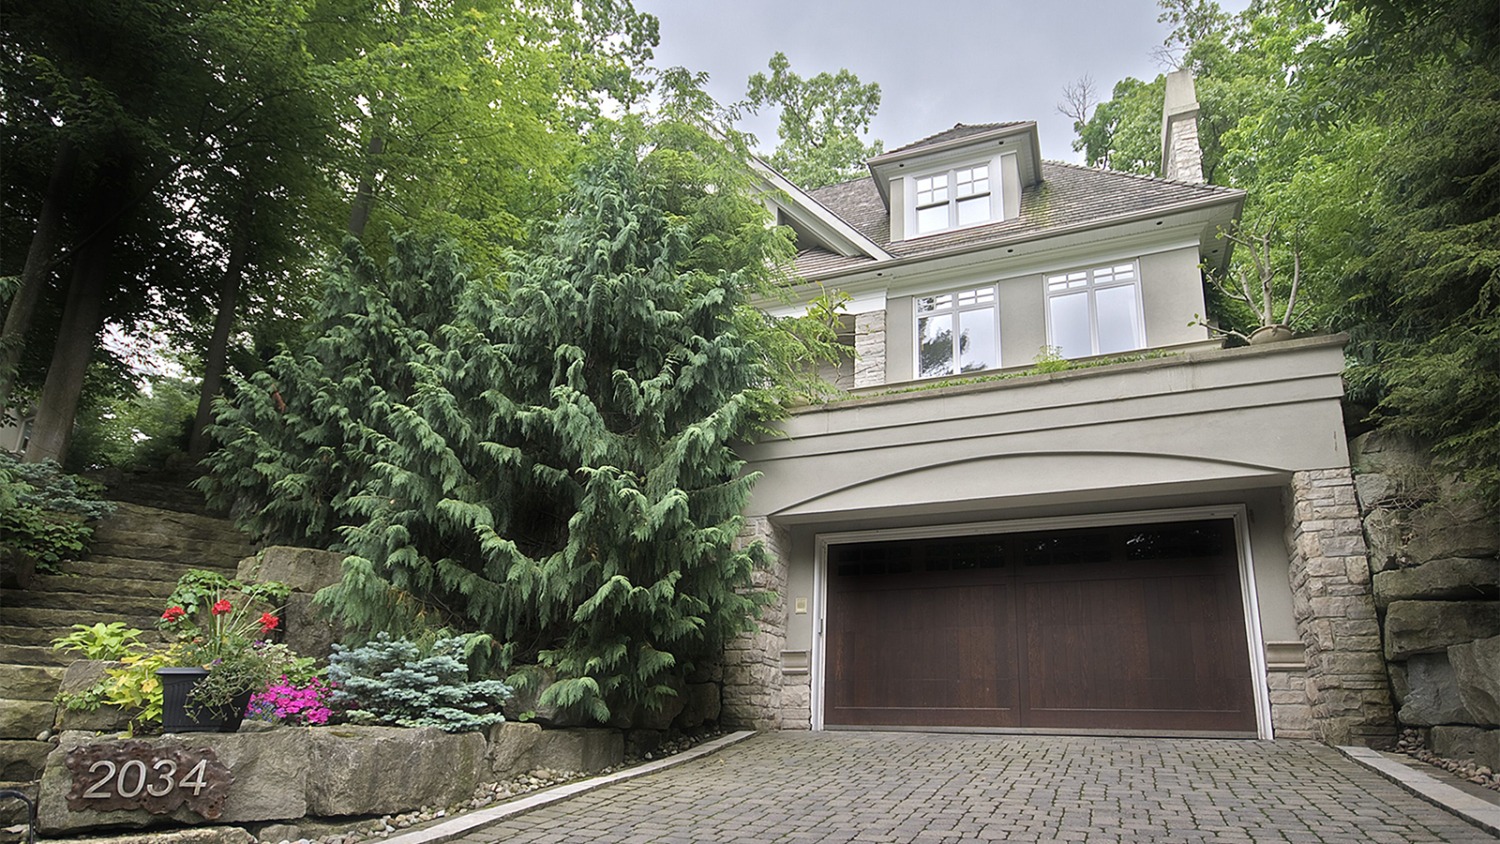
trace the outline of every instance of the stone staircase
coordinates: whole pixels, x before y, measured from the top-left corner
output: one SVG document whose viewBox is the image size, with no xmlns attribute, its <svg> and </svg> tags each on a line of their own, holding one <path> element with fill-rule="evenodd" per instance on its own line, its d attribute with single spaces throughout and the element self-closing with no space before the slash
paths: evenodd
<svg viewBox="0 0 1500 844">
<path fill-rule="evenodd" d="M 232 577 L 238 562 L 255 551 L 252 545 L 229 521 L 204 514 L 200 497 L 178 486 L 178 491 L 156 495 L 169 509 L 125 501 L 117 502 L 115 513 L 96 524 L 91 553 L 82 560 L 63 564 L 61 574 L 37 576 L 26 590 L 0 589 L 0 789 L 34 782 L 52 745 L 45 739 L 52 728 L 57 710 L 53 702 L 66 667 L 77 655 L 53 651 L 50 641 L 71 632 L 71 625 L 121 621 L 143 631 L 142 641 L 160 641 L 155 624 L 179 576 L 193 568 L 219 570 Z M 136 487 L 128 497 L 140 502 L 159 492 Z M 0 807 L 0 814 L 9 814 L 9 805 Z"/>
</svg>

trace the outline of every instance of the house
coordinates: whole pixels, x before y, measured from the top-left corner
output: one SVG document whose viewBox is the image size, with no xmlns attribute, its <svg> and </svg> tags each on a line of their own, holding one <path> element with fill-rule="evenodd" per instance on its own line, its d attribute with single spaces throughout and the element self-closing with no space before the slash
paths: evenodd
<svg viewBox="0 0 1500 844">
<path fill-rule="evenodd" d="M 790 313 L 826 292 L 843 299 L 852 355 L 835 373 L 848 395 L 792 412 L 780 436 L 747 447 L 749 468 L 760 473 L 746 527 L 773 552 L 759 584 L 777 595 L 756 632 L 733 643 L 726 660 L 725 704 L 729 720 L 781 729 L 901 728 L 1174 734 L 1371 742 L 1392 735 L 1392 714 L 1341 415 L 1342 337 L 1314 337 L 1226 350 L 1199 320 L 1206 312 L 1202 269 L 1224 267 L 1230 245 L 1220 234 L 1242 210 L 1243 192 L 1202 184 L 1191 78 L 1173 74 L 1162 129 L 1168 178 L 1150 178 L 1042 161 L 1034 122 L 960 125 L 873 158 L 866 178 L 805 192 L 767 167 L 768 203 L 798 239 L 799 300 L 767 306 Z"/>
</svg>

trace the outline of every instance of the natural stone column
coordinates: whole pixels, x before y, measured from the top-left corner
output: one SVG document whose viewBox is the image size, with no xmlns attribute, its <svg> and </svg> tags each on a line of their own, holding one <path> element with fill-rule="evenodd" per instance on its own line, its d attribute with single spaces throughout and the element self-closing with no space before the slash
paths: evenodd
<svg viewBox="0 0 1500 844">
<path fill-rule="evenodd" d="M 748 517 L 740 537 L 741 543 L 762 542 L 766 550 L 767 563 L 752 574 L 752 589 L 771 594 L 771 602 L 763 606 L 756 630 L 739 636 L 726 645 L 724 657 L 724 684 L 721 720 L 727 725 L 748 727 L 760 730 L 781 729 L 781 655 L 786 639 L 786 598 L 788 571 L 779 536 L 766 517 Z"/>
<path fill-rule="evenodd" d="M 855 388 L 878 386 L 886 384 L 886 312 L 882 310 L 856 314 L 855 320 Z"/>
<path fill-rule="evenodd" d="M 1331 744 L 1380 744 L 1394 739 L 1395 725 L 1361 522 L 1351 472 L 1347 468 L 1298 472 L 1293 475 L 1286 521 L 1294 615 L 1305 650 L 1307 669 L 1307 694 L 1312 708 L 1313 730 L 1318 739 Z"/>
</svg>

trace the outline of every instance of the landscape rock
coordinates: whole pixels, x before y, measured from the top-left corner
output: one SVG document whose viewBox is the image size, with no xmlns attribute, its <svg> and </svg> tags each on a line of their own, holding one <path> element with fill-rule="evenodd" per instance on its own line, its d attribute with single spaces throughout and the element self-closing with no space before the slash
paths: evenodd
<svg viewBox="0 0 1500 844">
<path fill-rule="evenodd" d="M 446 806 L 467 799 L 487 771 L 485 738 L 479 733 L 449 734 L 435 728 L 357 727 L 343 726 L 312 729 L 310 767 L 320 773 L 308 784 L 309 813 L 320 816 L 373 815 L 398 813 L 428 805 Z"/>
<path fill-rule="evenodd" d="M 676 721 L 677 726 L 686 729 L 696 728 L 706 723 L 717 722 L 721 708 L 721 690 L 718 683 L 707 682 L 688 684 L 685 696 L 685 706 Z"/>
<path fill-rule="evenodd" d="M 116 835 L 103 837 L 70 838 L 67 844 L 254 844 L 256 837 L 244 829 L 237 827 L 217 826 L 206 828 Z"/>
<path fill-rule="evenodd" d="M 270 732 L 250 734 L 190 733 L 143 738 L 155 747 L 209 748 L 235 775 L 221 817 L 214 822 L 220 824 L 297 818 L 307 813 L 309 741 L 307 728 L 285 728 Z M 202 825 L 209 822 L 185 805 L 170 814 L 156 815 L 141 809 L 106 811 L 70 811 L 66 799 L 73 778 L 66 767 L 67 751 L 83 745 L 112 742 L 85 731 L 64 732 L 57 747 L 47 758 L 41 786 L 39 806 L 39 827 L 48 833 L 69 832 L 106 827 L 129 827 L 140 828 L 176 824 Z"/>
<path fill-rule="evenodd" d="M 128 729 L 131 716 L 118 706 L 101 705 L 93 710 L 72 710 L 61 706 L 57 708 L 54 728 L 58 731 L 76 730 L 111 733 Z M 61 694 L 78 695 L 87 692 L 104 679 L 108 670 L 120 666 L 118 662 L 95 660 L 77 660 L 70 664 L 64 672 L 59 688 Z"/>
<path fill-rule="evenodd" d="M 1410 536 L 1406 544 L 1406 554 L 1413 562 L 1420 563 L 1443 558 L 1458 557 L 1493 557 L 1500 552 L 1500 522 L 1476 500 L 1454 496 L 1428 504 L 1410 513 L 1408 521 Z"/>
<path fill-rule="evenodd" d="M 49 701 L 0 699 L 0 739 L 30 739 L 42 732 L 51 729 L 58 707 Z"/>
<path fill-rule="evenodd" d="M 620 730 L 573 728 L 544 730 L 533 750 L 533 762 L 537 767 L 555 770 L 593 772 L 622 764 L 624 759 L 624 736 Z"/>
<path fill-rule="evenodd" d="M 1432 727 L 1428 739 L 1433 753 L 1438 756 L 1456 760 L 1471 760 L 1491 768 L 1500 767 L 1500 730 L 1489 730 L 1479 727 L 1457 726 Z"/>
<path fill-rule="evenodd" d="M 289 597 L 284 611 L 285 623 L 284 643 L 299 655 L 321 659 L 326 659 L 332 652 L 332 645 L 342 640 L 342 628 L 331 620 L 327 610 L 314 602 L 312 593 L 294 592 Z"/>
<path fill-rule="evenodd" d="M 1384 635 L 1387 660 L 1403 660 L 1414 654 L 1444 652 L 1449 646 L 1500 635 L 1500 602 L 1484 601 L 1404 601 L 1390 602 L 1386 612 Z"/>
<path fill-rule="evenodd" d="M 50 701 L 54 699 L 64 672 L 56 667 L 16 665 L 0 666 L 4 673 L 0 675 L 0 696 L 8 700 Z"/>
<path fill-rule="evenodd" d="M 1446 654 L 1418 654 L 1409 658 L 1405 664 L 1406 689 L 1398 715 L 1401 724 L 1413 726 L 1424 726 L 1478 723 L 1461 700 L 1456 674 Z"/>
<path fill-rule="evenodd" d="M 341 580 L 344 554 L 317 549 L 288 546 L 268 546 L 255 555 L 241 560 L 237 572 L 237 580 L 258 582 L 277 581 L 287 583 L 294 592 L 314 593 Z"/>
<path fill-rule="evenodd" d="M 26 590 L 30 588 L 36 576 L 36 558 L 28 554 L 22 554 L 7 548 L 0 548 L 0 589 Z"/>
<path fill-rule="evenodd" d="M 1481 724 L 1500 725 L 1500 635 L 1449 647 L 1448 655 L 1455 671 L 1458 692 L 1466 707 Z"/>
<path fill-rule="evenodd" d="M 1430 457 L 1425 447 L 1406 436 L 1383 430 L 1374 430 L 1349 440 L 1350 461 L 1356 474 L 1374 473 L 1401 474 L 1430 471 Z"/>
<path fill-rule="evenodd" d="M 1377 573 L 1401 567 L 1406 562 L 1404 546 L 1407 528 L 1407 517 L 1404 512 L 1387 509 L 1376 509 L 1365 516 L 1363 525 L 1369 554 L 1369 564 L 1372 572 Z"/>
<path fill-rule="evenodd" d="M 487 756 L 488 768 L 494 778 L 504 780 L 539 766 L 533 764 L 533 750 L 541 738 L 543 730 L 539 724 L 508 721 L 491 726 L 487 734 L 488 743 Z"/>
<path fill-rule="evenodd" d="M 1500 560 L 1469 558 L 1442 558 L 1415 566 L 1378 572 L 1373 576 L 1373 591 L 1377 608 L 1384 609 L 1395 600 L 1492 600 L 1500 595 Z"/>
<path fill-rule="evenodd" d="M 45 741 L 23 740 L 0 740 L 0 781 L 25 782 L 36 778 L 37 772 L 42 770 L 52 749 L 51 743 Z"/>
</svg>

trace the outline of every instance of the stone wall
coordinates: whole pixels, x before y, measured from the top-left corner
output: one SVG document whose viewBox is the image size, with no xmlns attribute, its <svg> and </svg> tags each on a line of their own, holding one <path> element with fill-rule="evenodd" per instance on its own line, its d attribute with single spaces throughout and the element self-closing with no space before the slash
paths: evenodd
<svg viewBox="0 0 1500 844">
<path fill-rule="evenodd" d="M 1432 749 L 1444 756 L 1475 759 L 1492 767 L 1500 767 L 1500 600 L 1500 517 L 1483 509 L 1455 479 L 1433 470 L 1429 456 L 1420 445 L 1379 431 L 1350 442 L 1364 532 L 1368 540 L 1374 599 L 1381 618 L 1383 646 L 1400 725 L 1422 729 Z"/>
<path fill-rule="evenodd" d="M 886 384 L 886 312 L 882 310 L 855 315 L 855 363 L 854 384 L 855 388 L 878 386 Z"/>
<path fill-rule="evenodd" d="M 724 678 L 721 722 L 730 726 L 748 727 L 759 730 L 779 729 L 782 724 L 782 654 L 786 639 L 786 602 L 788 567 L 782 552 L 783 540 L 766 517 L 754 517 L 747 519 L 739 540 L 745 545 L 759 540 L 766 550 L 766 565 L 757 569 L 752 576 L 752 589 L 769 594 L 771 602 L 763 606 L 756 630 L 739 635 L 726 646 L 724 657 Z"/>
<path fill-rule="evenodd" d="M 1294 616 L 1305 649 L 1307 698 L 1311 709 L 1313 735 L 1321 741 L 1336 745 L 1392 743 L 1396 734 L 1366 551 L 1352 476 L 1347 468 L 1295 472 L 1287 502 L 1287 541 Z"/>
</svg>

